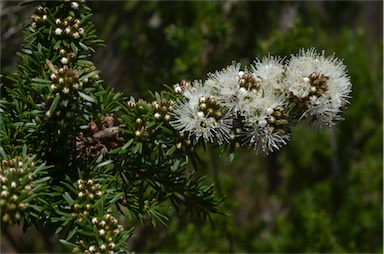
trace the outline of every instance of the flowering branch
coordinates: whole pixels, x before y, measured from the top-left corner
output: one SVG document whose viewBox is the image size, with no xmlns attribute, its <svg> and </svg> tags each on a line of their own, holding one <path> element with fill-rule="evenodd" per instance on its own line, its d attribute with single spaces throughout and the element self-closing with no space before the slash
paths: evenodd
<svg viewBox="0 0 384 254">
<path fill-rule="evenodd" d="M 315 49 L 303 50 L 284 63 L 281 58 L 268 56 L 241 71 L 239 63 L 235 63 L 222 70 L 209 74 L 206 81 L 180 82 L 167 91 L 154 94 L 152 102 L 125 97 L 105 87 L 93 63 L 87 60 L 94 51 L 93 46 L 101 45 L 90 22 L 91 10 L 82 2 L 48 2 L 38 5 L 31 19 L 31 25 L 26 28 L 27 36 L 24 47 L 20 53 L 22 61 L 17 72 L 11 77 L 12 85 L 5 87 L 6 95 L 0 99 L 0 110 L 2 117 L 0 154 L 2 158 L 0 179 L 2 186 L 0 203 L 2 227 L 21 222 L 25 228 L 38 223 L 55 227 L 62 237 L 60 242 L 74 251 L 87 253 L 104 252 L 128 252 L 127 239 L 132 236 L 132 227 L 123 227 L 134 218 L 142 222 L 149 221 L 154 225 L 168 221 L 166 213 L 172 206 L 177 212 L 185 210 L 198 219 L 210 219 L 211 214 L 219 213 L 215 207 L 222 201 L 215 196 L 214 186 L 206 185 L 204 176 L 197 177 L 187 165 L 197 166 L 196 148 L 205 143 L 239 146 L 247 145 L 265 154 L 278 149 L 289 142 L 291 128 L 299 122 L 303 122 L 316 129 L 329 128 L 342 119 L 341 114 L 348 102 L 351 84 L 341 60 L 316 53 Z"/>
</svg>

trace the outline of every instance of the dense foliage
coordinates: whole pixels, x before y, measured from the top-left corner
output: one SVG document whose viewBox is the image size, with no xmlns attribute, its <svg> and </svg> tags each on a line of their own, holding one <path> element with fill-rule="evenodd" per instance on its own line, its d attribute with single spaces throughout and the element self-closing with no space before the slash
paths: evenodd
<svg viewBox="0 0 384 254">
<path fill-rule="evenodd" d="M 90 58 L 100 43 L 89 20 L 91 12 L 86 5 L 69 3 L 47 3 L 47 8 L 37 9 L 28 28 L 24 49 L 20 53 L 22 60 L 16 75 L 2 85 L 1 140 L 4 175 L 10 174 L 9 168 L 17 168 L 16 173 L 24 173 L 19 184 L 7 183 L 18 199 L 11 195 L 6 197 L 9 210 L 16 198 L 20 215 L 2 209 L 2 215 L 13 214 L 7 221 L 20 222 L 26 227 L 33 224 L 50 232 L 59 233 L 65 245 L 79 251 L 127 250 L 126 239 L 131 236 L 135 218 L 145 224 L 136 224 L 136 237 L 129 240 L 129 249 L 144 252 L 157 250 L 167 252 L 292 252 L 382 252 L 382 107 L 382 47 L 375 43 L 369 52 L 365 50 L 368 40 L 363 31 L 354 32 L 348 28 L 330 28 L 321 20 L 313 20 L 310 26 L 304 26 L 307 17 L 290 22 L 291 26 L 277 30 L 278 20 L 272 17 L 279 14 L 283 17 L 291 9 L 311 11 L 311 6 L 274 3 L 230 2 L 221 3 L 175 2 L 171 6 L 158 2 L 128 2 L 111 4 L 113 15 L 101 24 L 97 15 L 93 18 L 101 33 L 115 48 L 97 49 L 101 67 L 114 71 L 111 81 L 124 84 L 116 89 L 154 101 L 133 100 L 106 88 Z M 267 53 L 288 55 L 310 45 L 337 52 L 347 66 L 354 86 L 351 105 L 344 116 L 346 120 L 331 131 L 317 133 L 298 125 L 292 131 L 293 140 L 283 150 L 266 157 L 256 156 L 254 151 L 236 150 L 234 156 L 211 146 L 199 147 L 163 121 L 169 106 L 170 90 L 148 96 L 146 90 L 163 90 L 162 83 L 174 84 L 182 79 L 205 78 L 205 74 L 224 67 L 236 59 L 246 64 Z M 218 194 L 227 198 L 218 206 L 219 211 L 229 213 L 229 217 L 220 215 L 211 217 L 220 199 L 214 197 L 214 186 L 207 186 L 202 174 L 215 180 Z M 185 213 L 201 218 L 210 217 L 215 226 L 193 222 Z M 98 12 L 107 2 L 89 3 Z M 168 222 L 176 211 L 181 217 Z M 329 5 L 324 10 L 339 9 L 337 5 Z M 195 164 L 199 170 L 195 173 L 190 164 Z M 348 11 L 357 11 L 352 4 Z M 67 34 L 65 29 L 68 25 L 72 28 Z M 21 204 L 31 201 L 28 208 Z M 159 221 L 170 225 L 164 228 Z M 172 204 L 177 210 L 168 209 Z M 337 39 L 327 40 L 332 35 Z M 161 118 L 153 117 L 157 112 Z M 68 79 L 61 84 L 60 79 Z"/>
</svg>

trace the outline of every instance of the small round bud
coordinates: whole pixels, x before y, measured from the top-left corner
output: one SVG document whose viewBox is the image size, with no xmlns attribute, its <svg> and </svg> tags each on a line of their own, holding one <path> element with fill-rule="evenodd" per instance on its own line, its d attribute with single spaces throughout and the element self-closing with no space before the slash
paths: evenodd
<svg viewBox="0 0 384 254">
<path fill-rule="evenodd" d="M 266 111 L 268 115 L 269 113 L 269 115 L 273 113 L 274 111 L 275 110 L 271 108 L 267 108 L 267 110 Z"/>
<path fill-rule="evenodd" d="M 55 31 L 56 36 L 57 35 L 61 35 L 62 33 L 62 29 L 61 28 L 57 28 Z"/>
<path fill-rule="evenodd" d="M 62 58 L 61 59 L 61 63 L 63 64 L 67 64 L 68 62 L 68 58 L 64 57 Z"/>
<path fill-rule="evenodd" d="M 68 94 L 70 92 L 69 88 L 65 87 L 62 89 L 62 91 L 64 94 Z"/>
<path fill-rule="evenodd" d="M 247 91 L 246 88 L 242 87 L 239 88 L 239 93 L 242 94 L 246 94 Z"/>
<path fill-rule="evenodd" d="M 96 251 L 96 247 L 93 245 L 89 247 L 89 251 L 91 252 L 95 252 Z"/>
<path fill-rule="evenodd" d="M 78 39 L 80 36 L 81 35 L 77 32 L 75 32 L 72 34 L 73 38 Z"/>
<path fill-rule="evenodd" d="M 261 127 L 265 127 L 267 125 L 267 121 L 264 119 L 258 121 L 258 125 Z"/>
<path fill-rule="evenodd" d="M 79 4 L 76 2 L 71 2 L 71 8 L 75 9 L 76 10 L 79 8 Z"/>
<path fill-rule="evenodd" d="M 175 93 L 181 93 L 182 92 L 182 88 L 178 85 L 176 85 L 174 89 Z"/>
<path fill-rule="evenodd" d="M 72 85 L 73 89 L 78 90 L 79 89 L 79 85 L 80 84 L 76 83 Z"/>
<path fill-rule="evenodd" d="M 154 118 L 156 119 L 160 119 L 161 118 L 161 114 L 157 112 L 154 114 Z"/>
</svg>

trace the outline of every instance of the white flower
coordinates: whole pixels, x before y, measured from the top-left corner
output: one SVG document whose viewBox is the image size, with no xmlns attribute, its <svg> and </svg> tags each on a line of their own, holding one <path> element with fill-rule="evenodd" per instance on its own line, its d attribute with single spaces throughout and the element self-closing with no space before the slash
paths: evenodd
<svg viewBox="0 0 384 254">
<path fill-rule="evenodd" d="M 59 18 L 55 20 L 56 25 L 57 24 L 60 24 L 61 22 L 61 20 Z"/>
<path fill-rule="evenodd" d="M 270 90 L 275 93 L 280 94 L 284 91 L 285 87 L 283 83 L 282 84 L 283 77 L 285 70 L 284 66 L 282 63 L 282 59 L 275 57 L 269 55 L 261 60 L 257 59 L 252 67 L 254 77 L 261 82 L 261 85 L 264 90 Z"/>
<path fill-rule="evenodd" d="M 320 54 L 313 48 L 306 51 L 301 50 L 298 56 L 293 56 L 289 62 L 286 75 L 285 81 L 291 93 L 305 103 L 306 109 L 301 115 L 301 119 L 307 120 L 309 124 L 316 129 L 320 129 L 334 125 L 336 121 L 341 120 L 340 113 L 344 106 L 349 103 L 348 101 L 352 86 L 349 77 L 346 72 L 346 67 L 341 60 L 333 56 L 325 57 L 324 51 Z"/>
<path fill-rule="evenodd" d="M 286 132 L 280 131 L 276 131 L 276 129 L 266 124 L 265 120 L 262 125 L 258 124 L 254 124 L 248 128 L 246 133 L 245 140 L 251 146 L 258 152 L 260 151 L 264 154 L 269 154 L 269 152 L 273 152 L 274 150 L 278 150 L 284 145 L 286 145 L 290 138 L 290 134 Z"/>
<path fill-rule="evenodd" d="M 172 126 L 180 132 L 188 134 L 188 137 L 194 136 L 195 140 L 198 141 L 201 137 L 206 142 L 212 142 L 217 141 L 218 144 L 228 141 L 231 128 L 232 122 L 228 114 L 224 113 L 219 101 L 213 97 L 209 87 L 202 86 L 201 82 L 195 82 L 194 85 L 185 89 L 183 95 L 186 97 L 175 102 L 174 106 L 174 110 L 172 114 L 176 120 L 170 122 Z"/>
<path fill-rule="evenodd" d="M 61 28 L 57 28 L 56 30 L 55 28 L 55 34 L 57 35 L 61 35 L 62 33 L 62 29 Z"/>
<path fill-rule="evenodd" d="M 244 71 L 240 71 L 240 63 L 234 63 L 223 70 L 208 74 L 209 78 L 205 83 L 205 86 L 211 87 L 212 90 L 217 97 L 223 104 L 226 107 L 235 114 L 242 110 L 243 98 L 247 95 L 247 91 L 242 88 L 239 83 L 239 79 L 244 75 Z"/>
</svg>

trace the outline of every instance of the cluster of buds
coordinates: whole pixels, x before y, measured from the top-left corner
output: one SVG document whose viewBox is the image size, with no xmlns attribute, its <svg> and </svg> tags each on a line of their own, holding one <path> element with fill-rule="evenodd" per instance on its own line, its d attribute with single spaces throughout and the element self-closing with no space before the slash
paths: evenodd
<svg viewBox="0 0 384 254">
<path fill-rule="evenodd" d="M 119 247 L 116 243 L 117 239 L 124 230 L 123 226 L 119 224 L 117 219 L 108 212 L 101 217 L 92 217 L 91 221 L 94 232 L 93 236 L 89 236 L 91 239 L 84 240 L 84 239 L 78 241 L 76 246 L 73 250 L 73 252 L 94 253 L 105 253 L 112 254 L 119 251 Z"/>
<path fill-rule="evenodd" d="M 199 110 L 197 114 L 200 118 L 205 118 L 203 117 L 210 119 L 210 121 L 215 122 L 221 119 L 223 115 L 221 103 L 212 96 L 207 97 L 203 96 L 199 98 L 198 105 L 198 110 Z"/>
<path fill-rule="evenodd" d="M 51 89 L 54 93 L 58 91 L 63 94 L 70 94 L 71 91 L 76 91 L 82 86 L 82 82 L 79 82 L 79 74 L 77 70 L 70 69 L 66 64 L 62 67 L 54 70 L 50 77 L 51 79 L 54 83 L 51 84 Z"/>
<path fill-rule="evenodd" d="M 38 6 L 36 11 L 35 13 L 31 15 L 31 27 L 35 29 L 40 27 L 47 23 L 48 17 L 48 10 L 47 8 L 42 6 Z"/>
<path fill-rule="evenodd" d="M 76 39 L 80 38 L 84 33 L 84 29 L 80 26 L 80 20 L 72 17 L 73 16 L 69 16 L 63 20 L 59 18 L 55 20 L 56 26 L 56 28 L 54 32 L 56 36 L 60 37 L 60 38 L 64 37 Z"/>
<path fill-rule="evenodd" d="M 317 98 L 322 96 L 328 89 L 327 81 L 330 78 L 322 74 L 315 72 L 308 77 L 309 78 L 304 78 L 306 82 L 309 82 L 311 86 L 310 89 L 309 94 L 309 98 L 311 101 L 315 101 Z"/>
<path fill-rule="evenodd" d="M 176 143 L 176 148 L 180 150 L 181 149 L 184 147 L 186 149 L 190 151 L 192 151 L 194 148 L 193 144 L 190 138 L 188 138 L 188 134 L 184 133 L 179 133 L 178 140 L 177 145 Z"/>
<path fill-rule="evenodd" d="M 191 87 L 192 85 L 190 81 L 183 80 L 174 85 L 174 92 L 178 94 L 181 94 L 185 89 L 186 88 Z"/>
<path fill-rule="evenodd" d="M 271 128 L 276 132 L 288 133 L 289 132 L 289 128 L 288 127 L 289 122 L 288 120 L 289 116 L 284 106 L 277 106 L 274 108 L 267 108 L 267 116 L 265 120 L 264 119 L 259 121 L 258 123 L 260 127 L 264 127 L 269 124 L 269 128 Z"/>
<path fill-rule="evenodd" d="M 94 183 L 93 180 L 89 179 L 90 180 L 86 180 L 78 179 L 77 184 L 79 191 L 77 194 L 78 198 L 77 197 L 78 202 L 77 203 L 73 205 L 73 211 L 71 215 L 79 222 L 81 222 L 85 219 L 83 218 L 86 217 L 93 213 L 93 203 L 95 203 L 94 199 L 100 198 L 102 195 L 102 191 L 100 190 L 101 186 L 99 183 Z"/>
<path fill-rule="evenodd" d="M 114 253 L 118 251 L 118 247 L 115 243 L 116 237 L 124 230 L 123 226 L 119 224 L 117 219 L 109 213 L 106 213 L 102 218 L 94 217 L 91 221 L 94 226 L 93 227 L 95 231 L 95 235 L 99 240 L 92 244 L 92 241 L 85 244 L 85 242 L 81 240 L 79 242 L 79 246 L 76 247 L 76 250 L 79 250 L 85 253 Z"/>
<path fill-rule="evenodd" d="M 138 137 L 147 137 L 151 134 L 147 127 L 149 123 L 149 122 L 142 117 L 142 114 L 144 114 L 151 110 L 156 106 L 140 98 L 137 102 L 132 100 L 128 101 L 127 103 L 128 107 L 132 109 L 133 116 L 135 120 L 134 124 L 135 126 L 135 136 Z M 156 114 L 152 115 L 156 118 L 160 118 L 161 116 Z"/>
<path fill-rule="evenodd" d="M 239 71 L 238 74 L 238 80 L 240 88 L 241 89 L 245 89 L 253 92 L 257 92 L 260 90 L 261 86 L 261 80 L 256 79 L 254 75 L 251 74 L 253 73 L 246 73 L 243 71 Z"/>
<path fill-rule="evenodd" d="M 69 64 L 68 63 L 73 61 L 76 57 L 76 53 L 72 51 L 69 51 L 63 48 L 61 48 L 59 52 L 60 56 L 61 56 L 60 61 L 63 65 Z"/>
<path fill-rule="evenodd" d="M 148 124 L 148 122 L 139 117 L 135 120 L 136 129 L 135 134 L 138 137 L 148 137 L 149 135 L 149 133 L 146 127 Z"/>
<path fill-rule="evenodd" d="M 162 99 L 160 103 L 159 103 L 156 101 L 155 100 L 152 104 L 156 111 L 154 114 L 154 118 L 157 119 L 164 119 L 165 121 L 169 121 L 171 117 L 170 116 L 168 113 L 173 111 L 173 105 L 174 101 L 172 100 L 170 100 Z"/>
<path fill-rule="evenodd" d="M 1 218 L 1 223 L 4 224 L 19 222 L 22 214 L 29 206 L 28 200 L 35 194 L 32 190 L 35 186 L 33 179 L 33 173 L 36 168 L 34 162 L 33 163 L 29 157 L 24 158 L 19 156 L 9 160 L 3 160 L 0 165 L 0 173 L 1 191 L 0 196 Z"/>
</svg>

